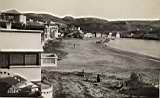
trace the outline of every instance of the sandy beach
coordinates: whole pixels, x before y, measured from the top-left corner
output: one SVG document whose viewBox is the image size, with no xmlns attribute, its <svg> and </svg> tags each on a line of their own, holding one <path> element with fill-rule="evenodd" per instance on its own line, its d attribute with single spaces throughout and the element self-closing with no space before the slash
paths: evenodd
<svg viewBox="0 0 160 98">
<path fill-rule="evenodd" d="M 105 98 L 109 96 L 112 98 L 124 98 L 125 96 L 119 93 L 117 93 L 117 90 L 110 89 L 110 87 L 114 86 L 121 82 L 129 79 L 132 72 L 134 72 L 141 75 L 143 81 L 141 82 L 152 85 L 158 85 L 159 74 L 160 66 L 160 62 L 158 59 L 156 60 L 152 58 L 152 59 L 148 56 L 122 51 L 118 49 L 112 49 L 111 47 L 107 47 L 100 44 L 96 44 L 97 39 L 88 39 L 82 40 L 74 39 L 70 39 L 68 40 L 63 40 L 63 42 L 64 48 L 60 49 L 68 53 L 68 55 L 64 58 L 58 62 L 58 66 L 56 68 L 52 68 L 48 67 L 43 69 L 43 73 L 44 77 L 50 77 L 47 79 L 48 78 L 43 79 L 54 85 L 55 89 L 54 91 L 57 92 L 61 93 L 61 94 L 55 93 L 55 98 L 62 98 L 63 94 L 66 98 Z M 99 86 L 95 86 L 96 77 L 97 73 L 101 75 L 102 82 L 97 85 Z M 83 70 L 89 81 L 85 81 L 86 78 L 79 76 L 79 73 L 83 72 Z M 89 90 L 88 93 L 84 94 L 85 90 Z M 76 89 L 75 85 L 80 85 Z M 91 94 L 94 93 L 97 92 L 97 95 Z M 106 93 L 106 89 L 110 91 Z M 60 85 L 61 89 L 58 87 Z M 144 97 L 147 98 L 151 98 L 149 97 Z M 81 94 L 82 96 L 78 95 Z"/>
</svg>

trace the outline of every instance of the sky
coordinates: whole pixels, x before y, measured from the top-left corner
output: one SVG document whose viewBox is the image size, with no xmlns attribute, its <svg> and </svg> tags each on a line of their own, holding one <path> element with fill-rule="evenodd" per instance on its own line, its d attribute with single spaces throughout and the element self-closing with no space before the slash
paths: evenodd
<svg viewBox="0 0 160 98">
<path fill-rule="evenodd" d="M 6 10 L 9 9 L 16 9 L 21 12 L 35 12 L 48 13 L 53 14 L 53 15 L 62 17 L 72 15 L 70 16 L 81 17 L 96 17 L 101 18 L 114 20 L 115 19 L 160 19 L 160 0 L 0 0 L 0 11 Z"/>
</svg>

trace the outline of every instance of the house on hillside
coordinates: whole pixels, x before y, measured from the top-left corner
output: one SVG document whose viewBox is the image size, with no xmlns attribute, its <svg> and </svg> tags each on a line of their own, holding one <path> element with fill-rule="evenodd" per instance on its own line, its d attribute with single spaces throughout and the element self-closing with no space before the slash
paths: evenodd
<svg viewBox="0 0 160 98">
<path fill-rule="evenodd" d="M 110 38 L 111 40 L 112 36 L 112 32 L 109 32 L 108 38 Z"/>
<path fill-rule="evenodd" d="M 45 42 L 48 40 L 52 40 L 60 37 L 61 33 L 59 33 L 58 29 L 59 31 L 59 28 L 57 24 L 45 24 L 45 29 L 42 35 L 42 41 Z"/>
<path fill-rule="evenodd" d="M 94 34 L 90 33 L 86 33 L 85 35 L 84 33 L 84 38 L 90 38 L 94 37 Z"/>
<path fill-rule="evenodd" d="M 1 22 L 2 22 L 6 23 L 6 27 L 7 29 L 11 29 L 13 23 L 17 23 L 26 24 L 26 16 L 22 14 L 15 10 L 10 10 L 2 12 L 1 13 L 0 18 L 1 16 Z"/>
<path fill-rule="evenodd" d="M 94 33 L 96 38 L 102 38 L 107 36 L 107 34 L 103 32 L 96 32 Z"/>
<path fill-rule="evenodd" d="M 116 34 L 116 38 L 120 38 L 121 37 L 120 32 L 117 32 Z"/>
<path fill-rule="evenodd" d="M 108 33 L 108 38 L 114 39 L 115 38 L 121 38 L 123 33 L 125 32 L 123 31 L 112 31 Z"/>
<path fill-rule="evenodd" d="M 96 32 L 95 35 L 96 38 L 98 38 L 102 37 L 102 33 L 98 32 Z"/>
</svg>

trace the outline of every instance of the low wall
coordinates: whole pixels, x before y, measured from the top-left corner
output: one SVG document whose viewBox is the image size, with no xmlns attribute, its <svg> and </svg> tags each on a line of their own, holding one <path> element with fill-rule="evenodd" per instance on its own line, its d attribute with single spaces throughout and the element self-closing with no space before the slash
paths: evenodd
<svg viewBox="0 0 160 98">
<path fill-rule="evenodd" d="M 24 67 L 25 66 L 22 67 L 18 66 L 18 67 L 15 66 L 11 66 L 9 70 L 8 68 L 8 71 L 12 72 L 24 77 L 30 81 L 41 81 L 41 67 L 39 66 L 34 67 L 32 66 L 33 67 L 28 66 Z"/>
<path fill-rule="evenodd" d="M 8 70 L 4 69 L 0 69 L 0 78 L 7 77 L 13 77 L 15 75 L 12 73 L 8 72 Z"/>
<path fill-rule="evenodd" d="M 56 54 L 50 53 L 42 53 L 41 56 L 41 66 L 44 67 L 56 67 L 57 65 L 58 58 Z"/>
<path fill-rule="evenodd" d="M 43 87 L 43 86 L 41 87 L 41 93 L 42 93 L 43 98 L 53 98 L 53 87 L 48 85 L 49 87 Z M 43 85 L 43 84 L 42 84 Z"/>
</svg>

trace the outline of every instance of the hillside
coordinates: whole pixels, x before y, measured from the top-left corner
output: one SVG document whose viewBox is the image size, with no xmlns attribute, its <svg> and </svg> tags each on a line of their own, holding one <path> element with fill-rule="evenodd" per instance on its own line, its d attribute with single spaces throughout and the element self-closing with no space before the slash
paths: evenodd
<svg viewBox="0 0 160 98">
<path fill-rule="evenodd" d="M 71 16 L 66 16 L 62 18 L 49 14 L 45 14 L 41 13 L 42 14 L 36 13 L 21 13 L 18 11 L 14 9 L 12 10 L 3 11 L 6 13 L 14 13 L 23 14 L 27 16 L 27 20 L 29 21 L 31 19 L 35 22 L 39 21 L 45 23 L 51 21 L 59 23 L 63 25 L 72 25 L 76 26 L 81 27 L 83 31 L 90 32 L 100 32 L 117 31 L 133 31 L 139 29 L 143 31 L 148 31 L 152 28 L 153 30 L 159 28 L 160 28 L 160 20 L 158 21 L 109 21 L 107 20 L 94 17 L 75 18 Z"/>
<path fill-rule="evenodd" d="M 155 39 L 160 39 L 160 20 L 154 21 L 136 21 L 128 21 L 110 21 L 103 19 L 92 17 L 77 18 L 70 16 L 66 16 L 62 18 L 49 14 L 30 13 L 22 13 L 27 16 L 27 24 L 26 29 L 43 29 L 45 25 L 41 24 L 42 23 L 54 22 L 58 23 L 60 27 L 59 31 L 64 33 L 65 35 L 66 33 L 69 34 L 73 32 L 69 30 L 73 28 L 71 27 L 81 27 L 82 31 L 86 33 L 87 32 L 92 32 L 90 33 L 99 32 L 106 33 L 113 31 L 131 32 L 136 32 L 136 38 L 140 38 Z M 20 24 L 16 24 L 12 26 L 15 28 L 25 28 Z M 5 11 L 8 12 L 15 13 L 19 13 L 18 11 L 14 10 L 8 10 L 10 11 Z M 0 24 L 4 27 L 5 27 L 5 24 L 1 22 Z M 141 33 L 141 36 L 139 36 L 139 33 Z M 33 22 L 29 21 L 32 20 Z M 40 23 L 38 22 L 42 22 Z"/>
<path fill-rule="evenodd" d="M 69 16 L 65 16 L 64 18 L 60 18 L 49 14 L 41 14 L 29 13 L 25 13 L 25 14 L 27 17 L 27 19 L 33 19 L 34 21 L 38 21 L 37 20 L 42 22 L 51 21 L 60 23 L 68 25 L 73 25 L 78 26 L 82 28 L 82 30 L 89 32 L 98 32 L 115 31 L 123 31 L 130 30 L 128 31 L 137 30 L 137 28 L 141 30 L 147 31 L 151 29 L 149 28 L 159 28 L 160 26 L 160 21 L 110 21 L 103 19 L 91 17 L 81 18 L 76 18 Z"/>
<path fill-rule="evenodd" d="M 42 14 L 30 13 L 26 13 L 23 15 L 26 15 L 27 19 L 27 20 L 32 19 L 35 21 L 42 21 L 40 22 L 52 21 L 57 22 L 64 23 L 64 21 L 62 19 L 49 14 Z"/>
</svg>

